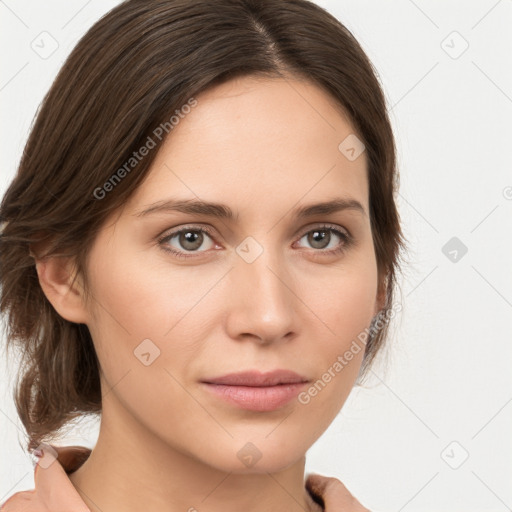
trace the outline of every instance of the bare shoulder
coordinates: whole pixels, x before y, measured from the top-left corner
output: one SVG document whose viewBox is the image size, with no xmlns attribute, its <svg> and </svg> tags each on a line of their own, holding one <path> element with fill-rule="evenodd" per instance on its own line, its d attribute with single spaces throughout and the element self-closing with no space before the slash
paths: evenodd
<svg viewBox="0 0 512 512">
<path fill-rule="evenodd" d="M 0 512 L 27 512 L 31 510 L 31 505 L 33 501 L 35 490 L 18 491 L 7 499 L 7 500 L 0 504 Z"/>
</svg>

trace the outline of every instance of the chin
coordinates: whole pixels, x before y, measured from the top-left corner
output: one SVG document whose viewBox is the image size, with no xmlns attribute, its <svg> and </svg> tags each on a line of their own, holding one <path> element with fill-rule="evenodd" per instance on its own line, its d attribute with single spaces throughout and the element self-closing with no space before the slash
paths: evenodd
<svg viewBox="0 0 512 512">
<path fill-rule="evenodd" d="M 224 472 L 228 472 L 236 474 L 253 474 L 276 473 L 282 471 L 295 464 L 305 457 L 306 447 L 302 448 L 301 446 L 293 445 L 287 448 L 283 438 L 277 437 L 271 441 L 263 436 L 259 439 L 254 436 L 249 437 L 251 440 L 244 441 L 232 439 L 229 446 L 224 445 L 215 452 L 211 454 L 208 461 L 205 460 L 204 453 L 202 458 L 204 462 Z"/>
</svg>

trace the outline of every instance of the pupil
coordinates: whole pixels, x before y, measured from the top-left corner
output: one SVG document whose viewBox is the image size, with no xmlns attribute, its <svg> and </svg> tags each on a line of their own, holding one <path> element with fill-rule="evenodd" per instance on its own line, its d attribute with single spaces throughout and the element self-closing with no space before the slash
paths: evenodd
<svg viewBox="0 0 512 512">
<path fill-rule="evenodd" d="M 325 247 L 326 243 L 322 245 L 322 240 L 323 242 L 325 238 L 328 241 L 329 236 L 327 231 L 325 230 L 316 230 L 318 231 L 313 231 L 311 235 L 312 241 L 310 239 L 310 242 L 312 246 L 317 248 L 321 248 Z"/>
<path fill-rule="evenodd" d="M 184 244 L 184 248 L 191 250 L 196 249 L 201 246 L 202 242 L 202 234 L 199 233 L 194 231 L 188 231 L 190 232 L 186 232 L 182 233 L 182 237 Z M 191 243 L 192 247 L 186 245 Z"/>
</svg>

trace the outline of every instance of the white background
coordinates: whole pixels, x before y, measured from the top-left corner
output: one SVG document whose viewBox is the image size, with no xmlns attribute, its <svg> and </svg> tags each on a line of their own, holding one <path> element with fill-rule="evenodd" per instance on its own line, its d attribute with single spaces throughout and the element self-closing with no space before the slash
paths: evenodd
<svg viewBox="0 0 512 512">
<path fill-rule="evenodd" d="M 504 511 L 512 508 L 512 346 L 511 342 L 512 296 L 512 0 L 447 2 L 360 0 L 318 1 L 352 31 L 376 67 L 384 87 L 397 140 L 401 185 L 398 200 L 405 233 L 411 246 L 410 265 L 404 268 L 397 299 L 404 309 L 393 326 L 386 365 L 376 365 L 367 389 L 355 388 L 337 419 L 308 453 L 306 470 L 339 478 L 366 507 L 381 511 Z M 35 112 L 68 53 L 91 25 L 118 1 L 26 1 L 0 0 L 0 39 L 3 63 L 0 72 L 1 137 L 0 193 L 4 192 L 15 171 Z M 0 503 L 14 492 L 33 488 L 32 458 L 21 449 L 21 427 L 10 395 L 16 367 L 3 356 L 0 371 Z M 61 443 L 94 447 L 97 431 L 97 422 L 91 422 Z M 30 46 L 46 30 L 59 43 L 56 51 L 44 60 Z M 441 249 L 454 236 L 468 248 L 468 252 L 454 263 Z M 458 469 L 450 467 L 459 464 L 466 452 L 468 457 Z"/>
</svg>

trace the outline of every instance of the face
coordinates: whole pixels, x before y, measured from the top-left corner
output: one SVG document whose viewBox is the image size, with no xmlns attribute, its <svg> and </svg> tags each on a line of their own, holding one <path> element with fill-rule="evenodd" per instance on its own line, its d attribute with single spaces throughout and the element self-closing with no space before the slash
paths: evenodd
<svg viewBox="0 0 512 512">
<path fill-rule="evenodd" d="M 196 97 L 197 105 L 181 118 L 159 152 L 148 177 L 122 209 L 107 221 L 95 241 L 87 263 L 93 299 L 88 306 L 88 324 L 102 369 L 103 394 L 108 392 L 138 426 L 140 435 L 155 438 L 170 447 L 224 471 L 243 472 L 278 471 L 300 459 L 338 414 L 357 377 L 365 350 L 358 351 L 340 370 L 337 364 L 382 305 L 377 302 L 378 276 L 370 225 L 365 151 L 354 160 L 338 147 L 355 130 L 321 89 L 307 82 L 246 78 L 226 83 Z M 292 370 L 309 383 L 259 389 L 203 383 L 234 372 L 251 371 L 267 372 L 279 369 Z M 353 201 L 358 207 L 298 212 L 312 205 L 339 200 Z M 224 208 L 190 208 L 193 201 L 222 204 Z M 245 454 L 262 457 L 253 467 L 240 462 Z M 167 201 L 187 202 L 188 207 L 173 208 Z M 114 401 L 106 399 L 103 406 L 105 418 Z"/>
</svg>

